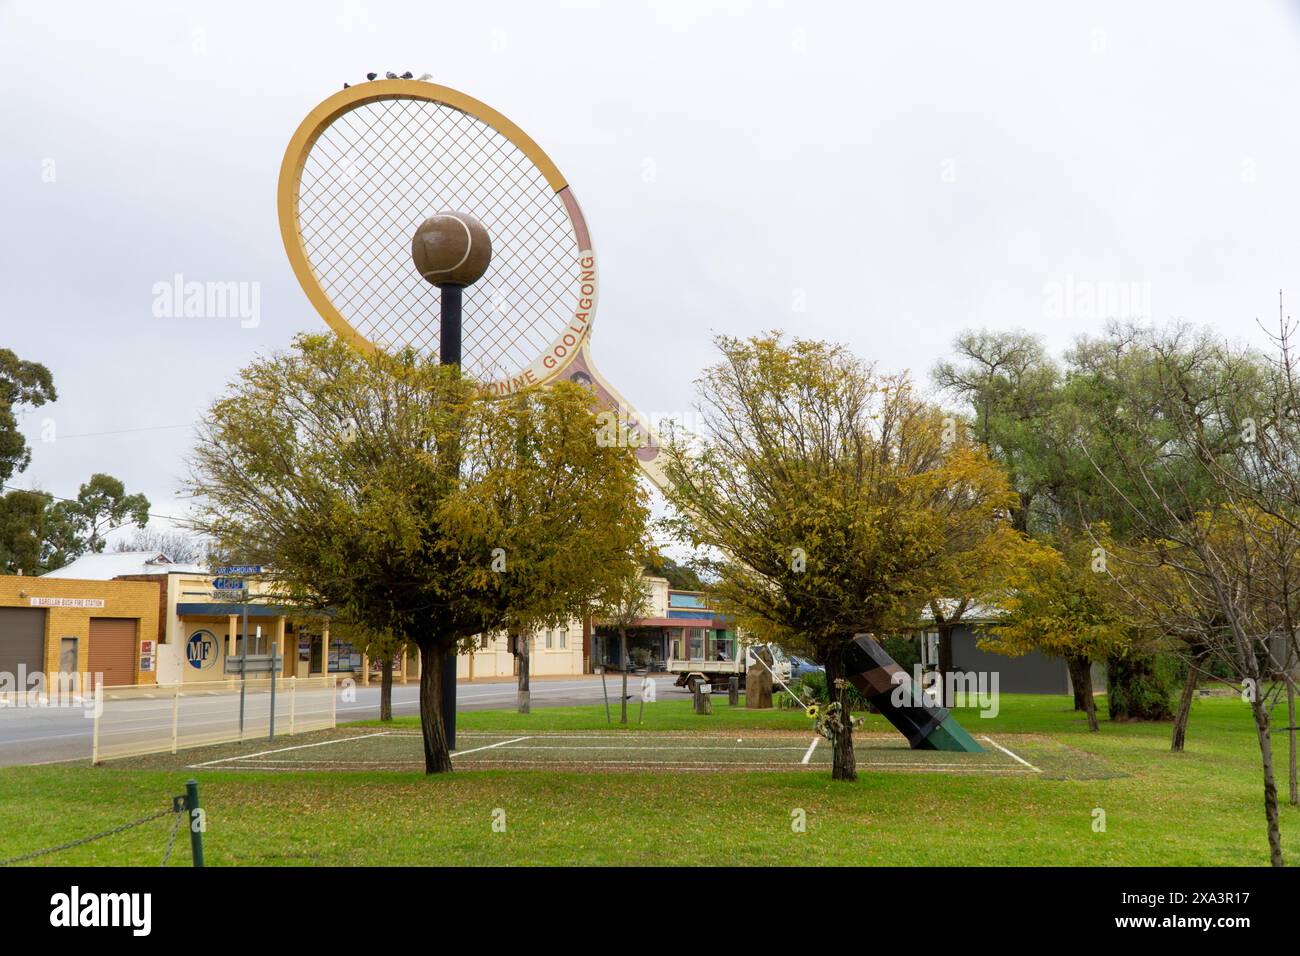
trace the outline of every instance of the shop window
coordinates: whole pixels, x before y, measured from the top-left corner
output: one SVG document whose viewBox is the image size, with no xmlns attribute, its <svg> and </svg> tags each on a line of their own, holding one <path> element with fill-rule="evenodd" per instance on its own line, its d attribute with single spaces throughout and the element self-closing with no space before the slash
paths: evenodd
<svg viewBox="0 0 1300 956">
<path fill-rule="evenodd" d="M 545 630 L 545 650 L 553 650 L 553 631 L 549 628 Z"/>
<path fill-rule="evenodd" d="M 568 649 L 567 629 L 561 628 L 558 633 L 559 635 L 559 647 L 562 651 Z"/>
</svg>

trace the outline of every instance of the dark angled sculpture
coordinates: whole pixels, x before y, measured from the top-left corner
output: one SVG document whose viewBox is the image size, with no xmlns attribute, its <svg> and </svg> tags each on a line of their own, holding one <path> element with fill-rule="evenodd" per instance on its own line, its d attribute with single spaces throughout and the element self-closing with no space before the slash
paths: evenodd
<svg viewBox="0 0 1300 956">
<path fill-rule="evenodd" d="M 983 748 L 962 728 L 948 710 L 931 702 L 911 678 L 872 637 L 858 634 L 847 649 L 845 662 L 848 681 L 898 730 L 906 737 L 912 749 L 922 749 L 963 752 L 983 752 Z M 900 706 L 897 701 L 900 696 L 906 703 Z"/>
</svg>

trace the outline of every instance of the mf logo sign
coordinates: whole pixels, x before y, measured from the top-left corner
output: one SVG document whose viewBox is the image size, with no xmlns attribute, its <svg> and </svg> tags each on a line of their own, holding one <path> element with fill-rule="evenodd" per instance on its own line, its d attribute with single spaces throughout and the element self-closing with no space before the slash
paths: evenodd
<svg viewBox="0 0 1300 956">
<path fill-rule="evenodd" d="M 209 669 L 215 665 L 219 657 L 219 641 L 213 633 L 204 628 L 193 633 L 186 642 L 186 654 L 189 665 L 196 669 Z"/>
</svg>

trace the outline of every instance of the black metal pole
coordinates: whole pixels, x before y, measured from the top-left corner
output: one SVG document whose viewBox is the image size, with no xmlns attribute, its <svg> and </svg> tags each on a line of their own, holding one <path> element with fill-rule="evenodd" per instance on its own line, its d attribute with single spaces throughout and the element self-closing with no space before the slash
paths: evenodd
<svg viewBox="0 0 1300 956">
<path fill-rule="evenodd" d="M 277 658 L 277 642 L 272 642 L 271 649 L 271 677 L 269 731 L 269 740 L 274 741 L 275 737 L 275 723 L 276 689 L 278 677 L 276 668 Z"/>
<path fill-rule="evenodd" d="M 461 365 L 462 343 L 462 287 L 458 285 L 440 285 L 441 296 L 440 313 L 440 334 L 439 355 L 441 364 Z M 448 748 L 454 751 L 456 747 L 456 700 L 457 662 L 454 645 L 445 657 L 442 684 L 442 715 Z"/>
<path fill-rule="evenodd" d="M 246 661 L 248 654 L 248 611 L 247 594 L 244 595 L 242 610 L 242 651 L 240 661 L 240 669 L 241 679 L 239 721 L 240 740 L 243 740 L 245 724 L 245 706 L 247 683 Z"/>
<path fill-rule="evenodd" d="M 461 365 L 462 341 L 462 317 L 463 287 L 450 285 L 440 287 L 441 297 L 440 320 L 440 348 L 439 355 L 441 364 Z"/>
</svg>

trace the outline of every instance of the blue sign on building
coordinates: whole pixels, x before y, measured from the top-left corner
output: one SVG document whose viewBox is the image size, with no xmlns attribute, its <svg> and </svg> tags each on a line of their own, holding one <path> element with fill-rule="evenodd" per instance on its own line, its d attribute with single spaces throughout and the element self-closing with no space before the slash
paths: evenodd
<svg viewBox="0 0 1300 956">
<path fill-rule="evenodd" d="M 220 655 L 218 639 L 213 633 L 204 628 L 193 633 L 189 638 L 186 645 L 186 653 L 189 664 L 196 669 L 209 669 L 215 665 Z"/>
</svg>

